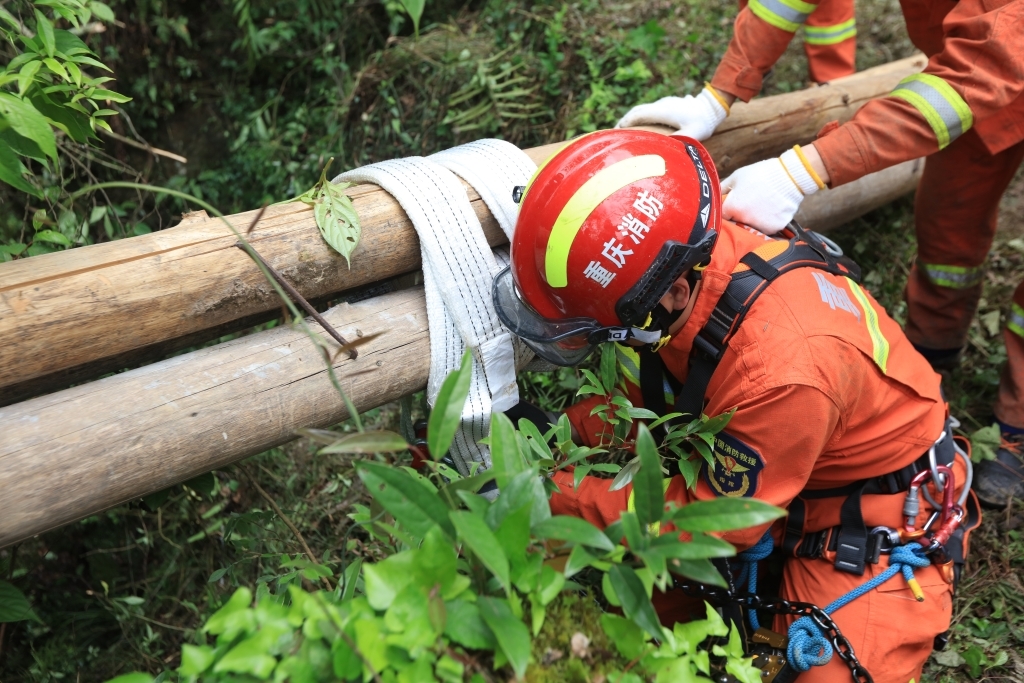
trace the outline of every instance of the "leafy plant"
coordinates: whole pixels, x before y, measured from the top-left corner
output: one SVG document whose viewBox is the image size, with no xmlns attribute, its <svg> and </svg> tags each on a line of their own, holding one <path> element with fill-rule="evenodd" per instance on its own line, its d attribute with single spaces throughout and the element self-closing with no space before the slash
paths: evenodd
<svg viewBox="0 0 1024 683">
<path fill-rule="evenodd" d="M 708 607 L 707 620 L 663 628 L 651 602 L 652 589 L 669 589 L 674 573 L 701 580 L 722 581 L 708 558 L 733 556 L 733 547 L 708 533 L 768 523 L 784 512 L 755 500 L 716 500 L 679 508 L 664 499 L 660 459 L 647 427 L 638 425 L 636 447 L 641 464 L 634 478 L 635 510 L 624 512 L 620 520 L 603 531 L 579 517 L 552 516 L 547 499 L 555 485 L 540 472 L 556 466 L 551 452 L 540 448 L 552 434 L 518 431 L 499 413 L 492 420 L 490 442 L 500 494 L 493 502 L 476 493 L 493 473 L 462 478 L 433 459 L 424 472 L 371 460 L 358 461 L 355 469 L 378 507 L 356 519 L 391 550 L 384 560 L 352 564 L 341 571 L 336 589 L 313 591 L 291 582 L 278 594 L 265 593 L 255 600 L 250 589 L 242 587 L 204 623 L 198 644 L 183 646 L 179 675 L 191 680 L 228 681 L 241 674 L 252 680 L 309 680 L 482 681 L 486 668 L 521 679 L 533 665 L 531 639 L 541 632 L 549 609 L 564 591 L 583 590 L 572 578 L 588 567 L 600 574 L 603 597 L 624 615 L 605 614 L 599 622 L 619 654 L 607 667 L 608 681 L 703 680 L 719 669 L 750 683 L 761 677 L 744 656 L 740 635 Z M 446 450 L 468 393 L 471 366 L 468 353 L 461 368 L 446 379 L 428 429 L 435 459 Z M 301 569 L 308 580 L 336 575 L 329 567 L 303 562 Z M 390 434 L 379 438 L 392 446 L 398 435 Z M 555 560 L 565 558 L 562 570 Z"/>
<path fill-rule="evenodd" d="M 0 180 L 23 192 L 42 198 L 39 182 L 33 182 L 26 161 L 32 160 L 47 168 L 57 160 L 57 133 L 62 134 L 81 144 L 96 138 L 96 129 L 111 130 L 104 118 L 117 114 L 108 103 L 126 103 L 130 98 L 106 88 L 104 84 L 112 80 L 109 76 L 90 76 L 88 68 L 110 71 L 84 43 L 70 31 L 58 28 L 41 8 L 49 7 L 54 16 L 78 28 L 95 17 L 103 21 L 114 21 L 114 15 L 103 2 L 75 0 L 50 0 L 32 3 L 31 29 L 5 7 L 0 7 L 0 32 L 7 43 L 16 46 L 17 54 L 0 71 L 0 147 Z"/>
</svg>

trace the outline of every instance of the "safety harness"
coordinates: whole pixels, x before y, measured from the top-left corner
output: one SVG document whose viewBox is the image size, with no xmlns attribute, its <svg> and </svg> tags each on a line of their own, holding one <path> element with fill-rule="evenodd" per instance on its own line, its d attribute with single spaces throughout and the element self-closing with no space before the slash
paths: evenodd
<svg viewBox="0 0 1024 683">
<path fill-rule="evenodd" d="M 951 420 L 947 420 L 944 434 L 929 451 L 913 463 L 886 475 L 859 480 L 841 487 L 804 491 L 791 503 L 782 548 L 784 554 L 802 558 L 823 558 L 831 560 L 837 570 L 863 576 L 867 563 L 878 563 L 882 554 L 890 554 L 889 569 L 824 609 L 829 614 L 901 571 L 914 588 L 913 569 L 934 562 L 925 555 L 938 549 L 924 547 L 924 543 L 907 543 L 898 530 L 882 526 L 868 532 L 860 505 L 864 494 L 895 494 L 910 491 L 916 504 L 917 485 L 930 473 L 943 478 L 948 486 L 948 501 L 952 501 L 952 465 L 956 455 Z M 661 415 L 667 414 L 666 388 L 676 397 L 672 411 L 682 414 L 676 421 L 687 421 L 701 415 L 708 386 L 730 342 L 758 297 L 780 276 L 798 268 L 814 268 L 860 282 L 860 268 L 832 242 L 818 234 L 806 231 L 794 222 L 789 225 L 790 241 L 782 252 L 766 260 L 755 252 L 745 254 L 739 261 L 749 269 L 733 273 L 730 282 L 702 330 L 695 336 L 685 383 L 680 383 L 665 367 L 655 348 L 639 349 L 639 381 L 645 407 Z M 779 678 L 791 680 L 798 671 L 827 662 L 833 649 L 809 617 L 798 620 L 790 631 L 787 673 Z M 962 565 L 964 532 L 977 524 L 977 510 L 968 505 L 962 519 L 951 520 L 941 545 L 942 561 L 951 570 L 948 580 L 954 584 Z M 843 497 L 839 526 L 812 533 L 804 533 L 805 509 L 804 500 Z M 745 574 L 751 594 L 756 593 L 756 562 L 771 553 L 772 539 L 767 533 L 760 544 L 738 558 L 746 563 Z M 748 614 L 753 630 L 759 627 L 755 610 Z M 854 680 L 871 680 L 865 669 L 863 677 L 854 672 Z M 905 507 L 905 513 L 916 518 L 917 510 Z"/>
</svg>

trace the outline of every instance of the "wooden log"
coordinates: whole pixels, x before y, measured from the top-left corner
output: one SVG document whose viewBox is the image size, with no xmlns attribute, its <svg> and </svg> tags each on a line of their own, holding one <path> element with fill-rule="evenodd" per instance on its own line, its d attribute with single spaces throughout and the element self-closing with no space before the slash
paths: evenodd
<svg viewBox="0 0 1024 683">
<path fill-rule="evenodd" d="M 93 382 L 0 409 L 0 500 L 5 504 L 0 519 L 0 547 L 171 485 L 290 440 L 299 427 L 327 427 L 349 417 L 328 379 L 322 358 L 305 336 L 289 328 L 275 328 Z M 361 347 L 358 360 L 339 359 L 335 366 L 341 385 L 361 412 L 425 387 L 429 368 L 429 337 L 422 289 L 412 288 L 356 303 L 336 306 L 324 315 L 348 340 L 382 333 Z M 818 193 L 807 200 L 806 226 L 813 229 L 840 223 L 880 204 L 881 191 L 900 193 L 913 189 L 921 162 L 913 162 L 851 184 L 850 189 Z"/>
<path fill-rule="evenodd" d="M 328 378 L 323 358 L 303 333 L 283 326 L 73 388 L 0 409 L 0 502 L 0 547 L 166 487 L 295 438 L 294 429 L 303 426 L 327 427 L 347 418 L 347 411 Z M 324 315 L 348 340 L 380 333 L 360 348 L 359 358 L 353 361 L 344 356 L 335 364 L 340 383 L 361 412 L 425 387 L 430 355 L 423 290 L 418 287 L 357 303 L 338 305 Z"/>
<path fill-rule="evenodd" d="M 820 191 L 806 198 L 802 203 L 796 219 L 803 226 L 818 231 L 827 231 L 908 194 L 916 188 L 924 167 L 924 159 L 915 159 L 870 175 L 838 188 Z"/>
<path fill-rule="evenodd" d="M 247 255 L 232 247 L 236 239 L 220 221 L 198 219 L 148 235 L 0 264 L 0 406 L 150 360 L 169 350 L 200 343 L 270 316 L 280 304 Z M 250 238 L 257 250 L 308 298 L 322 298 L 419 268 L 419 247 L 412 226 L 392 196 L 374 186 L 356 186 L 349 191 L 363 226 L 362 242 L 352 257 L 352 269 L 322 241 L 309 208 L 296 203 L 269 208 Z M 888 92 L 901 78 L 922 68 L 924 57 L 915 57 L 872 69 L 827 86 L 737 104 L 729 118 L 708 144 L 724 176 L 736 167 L 778 153 L 793 145 L 812 140 L 817 130 L 829 120 L 847 120 L 864 102 Z M 505 240 L 482 201 L 470 190 L 470 197 L 492 246 Z M 555 144 L 526 151 L 536 160 L 543 160 L 558 148 Z M 245 230 L 255 212 L 228 217 L 233 226 Z"/>
</svg>

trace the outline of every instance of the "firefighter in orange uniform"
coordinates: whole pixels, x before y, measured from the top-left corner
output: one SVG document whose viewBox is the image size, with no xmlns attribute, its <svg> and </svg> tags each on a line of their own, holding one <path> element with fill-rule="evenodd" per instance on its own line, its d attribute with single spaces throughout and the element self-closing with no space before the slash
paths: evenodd
<svg viewBox="0 0 1024 683">
<path fill-rule="evenodd" d="M 981 295 L 985 261 L 995 234 L 999 201 L 1024 157 L 1024 0 L 900 0 L 910 38 L 930 58 L 923 72 L 905 79 L 888 96 L 868 103 L 847 124 L 826 126 L 812 146 L 795 148 L 781 157 L 741 168 L 723 182 L 725 215 L 772 234 L 790 222 L 804 196 L 825 188 L 839 186 L 906 160 L 928 157 L 914 206 L 919 253 L 907 283 L 907 337 L 938 370 L 956 367 Z M 736 19 L 734 37 L 710 84 L 697 97 L 669 98 L 634 107 L 619 124 L 661 123 L 678 127 L 682 132 L 704 140 L 726 116 L 734 99 L 748 100 L 760 91 L 763 77 L 787 47 L 795 29 L 814 9 L 802 0 L 752 0 Z M 1004 438 L 995 460 L 981 463 L 974 486 L 983 502 L 998 506 L 1024 494 L 1024 281 L 1013 294 L 1004 335 L 1008 358 L 993 411 Z"/>
<path fill-rule="evenodd" d="M 693 489 L 679 476 L 671 477 L 665 498 L 680 505 L 721 496 L 752 497 L 789 509 L 789 521 L 773 533 L 787 555 L 782 596 L 823 606 L 886 570 L 902 519 L 905 492 L 914 476 L 928 478 L 930 448 L 938 463 L 952 466 L 959 505 L 964 504 L 965 457 L 955 457 L 938 376 L 869 293 L 856 283 L 857 266 L 829 250 L 820 237 L 802 231 L 791 239 L 776 239 L 720 219 L 720 186 L 710 157 L 694 139 L 634 131 L 607 131 L 585 135 L 543 164 L 524 192 L 508 268 L 495 278 L 494 301 L 503 322 L 542 357 L 563 366 L 579 363 L 601 342 L 616 341 L 625 392 L 634 403 L 663 414 L 671 410 L 711 416 L 737 409 L 716 440 L 714 468 L 704 464 Z M 919 603 L 903 577 L 892 578 L 832 615 L 877 683 L 905 683 L 918 677 L 938 635 L 948 628 L 951 612 L 950 566 L 925 560 L 915 573 L 925 599 Z M 553 513 L 580 516 L 603 528 L 631 506 L 631 486 L 609 492 L 610 481 L 587 476 L 575 491 L 571 471 L 554 475 L 560 491 L 550 498 Z M 574 405 L 567 413 L 583 444 L 598 444 L 605 424 L 589 413 L 602 396 Z M 850 675 L 839 658 L 801 675 L 801 681 L 837 681 Z M 763 527 L 724 535 L 740 550 L 754 546 L 767 530 Z M 961 546 L 971 518 L 947 544 L 952 557 Z M 911 525 L 923 525 L 932 509 L 924 503 Z M 775 630 L 788 628 L 780 617 Z"/>
</svg>

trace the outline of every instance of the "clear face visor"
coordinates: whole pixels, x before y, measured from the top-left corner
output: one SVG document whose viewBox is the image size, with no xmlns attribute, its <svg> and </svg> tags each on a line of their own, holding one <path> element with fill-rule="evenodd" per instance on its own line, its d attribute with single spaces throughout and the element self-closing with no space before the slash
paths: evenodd
<svg viewBox="0 0 1024 683">
<path fill-rule="evenodd" d="M 602 326 L 597 320 L 583 317 L 559 319 L 549 319 L 540 315 L 522 300 L 516 288 L 510 267 L 506 267 L 494 278 L 492 292 L 493 300 L 498 316 L 509 330 L 521 338 L 539 357 L 560 366 L 573 366 L 584 360 L 603 342 L 636 339 L 644 343 L 656 343 L 661 337 L 660 331 L 648 331 L 636 328 Z"/>
</svg>

